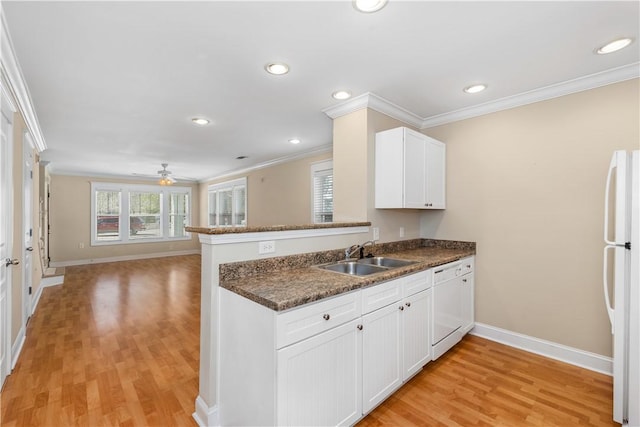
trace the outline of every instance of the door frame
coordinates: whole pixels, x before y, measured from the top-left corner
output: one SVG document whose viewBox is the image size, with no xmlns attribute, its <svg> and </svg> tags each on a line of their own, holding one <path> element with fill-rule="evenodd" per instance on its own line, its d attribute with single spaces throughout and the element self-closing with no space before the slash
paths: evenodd
<svg viewBox="0 0 640 427">
<path fill-rule="evenodd" d="M 6 237 L 5 242 L 7 246 L 6 257 L 12 259 L 13 243 L 13 181 L 12 177 L 13 169 L 13 116 L 17 110 L 3 78 L 0 78 L 0 116 L 6 116 L 10 127 L 7 132 L 7 144 L 5 156 L 1 158 L 0 181 L 3 210 L 5 222 L 0 224 Z M 4 346 L 5 353 L 3 362 L 0 366 L 0 388 L 4 383 L 5 379 L 11 372 L 13 360 L 13 350 L 11 341 L 12 327 L 12 306 L 13 302 L 12 295 L 12 268 L 4 266 L 4 259 L 0 267 L 5 269 L 5 295 L 6 305 L 1 325 L 0 338 L 5 338 L 0 346 Z"/>
<path fill-rule="evenodd" d="M 29 132 L 25 130 L 23 134 L 23 172 L 22 193 L 23 215 L 22 230 L 23 236 L 21 244 L 22 248 L 22 296 L 23 300 L 22 309 L 21 325 L 25 330 L 25 336 L 27 322 L 31 315 L 33 292 L 29 293 L 29 289 L 33 284 L 33 272 L 34 260 L 33 243 L 34 239 L 33 232 L 33 215 L 34 209 L 33 196 L 34 192 L 33 177 L 33 173 L 35 162 L 33 151 L 33 142 Z M 27 226 L 31 231 L 31 245 L 32 251 L 28 254 L 26 238 Z M 27 257 L 30 257 L 29 263 L 27 263 Z"/>
</svg>

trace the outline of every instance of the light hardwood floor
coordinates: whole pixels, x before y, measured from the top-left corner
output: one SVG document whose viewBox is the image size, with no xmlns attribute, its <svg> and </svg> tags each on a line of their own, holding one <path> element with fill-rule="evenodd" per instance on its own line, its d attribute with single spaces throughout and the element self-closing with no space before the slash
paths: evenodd
<svg viewBox="0 0 640 427">
<path fill-rule="evenodd" d="M 198 391 L 200 289 L 200 256 L 182 256 L 169 258 L 67 267 L 64 285 L 44 289 L 36 314 L 29 322 L 26 343 L 16 368 L 9 377 L 0 397 L 2 426 L 196 426 L 191 416 Z M 475 337 L 469 336 L 439 360 L 432 362 L 417 376 L 359 423 L 358 427 L 381 426 L 617 426 L 611 420 L 611 378 Z"/>
</svg>

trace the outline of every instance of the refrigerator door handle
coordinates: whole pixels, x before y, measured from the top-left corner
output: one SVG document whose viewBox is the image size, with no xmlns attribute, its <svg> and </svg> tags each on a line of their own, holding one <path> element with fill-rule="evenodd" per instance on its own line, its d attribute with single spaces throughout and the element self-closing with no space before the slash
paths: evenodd
<svg viewBox="0 0 640 427">
<path fill-rule="evenodd" d="M 611 249 L 615 249 L 617 247 L 614 245 L 607 245 L 604 247 L 603 266 L 603 286 L 605 301 L 607 312 L 611 325 L 612 330 L 612 334 L 614 334 L 614 310 L 611 306 L 609 294 L 608 273 L 608 264 L 607 251 Z"/>
<path fill-rule="evenodd" d="M 604 213 L 604 240 L 605 244 L 610 245 L 615 245 L 617 242 L 608 240 L 609 236 L 609 205 L 611 185 L 611 179 L 613 175 L 614 171 L 617 167 L 617 156 L 614 154 L 612 157 L 609 167 L 606 182 L 605 194 Z"/>
</svg>

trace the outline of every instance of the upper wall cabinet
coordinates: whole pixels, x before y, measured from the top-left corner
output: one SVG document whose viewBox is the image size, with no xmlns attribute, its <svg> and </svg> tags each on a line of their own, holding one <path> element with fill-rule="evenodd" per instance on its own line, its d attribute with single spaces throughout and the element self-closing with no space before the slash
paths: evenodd
<svg viewBox="0 0 640 427">
<path fill-rule="evenodd" d="M 375 208 L 445 209 L 445 144 L 427 136 L 404 127 L 400 127 L 376 133 L 375 150 Z"/>
</svg>

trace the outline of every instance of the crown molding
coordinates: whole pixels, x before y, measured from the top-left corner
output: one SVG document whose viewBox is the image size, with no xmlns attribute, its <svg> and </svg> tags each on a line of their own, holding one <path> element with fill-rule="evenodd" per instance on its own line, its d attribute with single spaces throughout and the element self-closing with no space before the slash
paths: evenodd
<svg viewBox="0 0 640 427">
<path fill-rule="evenodd" d="M 640 62 L 631 64 L 570 80 L 560 83 L 540 88 L 519 94 L 478 105 L 426 118 L 422 122 L 420 129 L 424 129 L 444 124 L 488 114 L 533 103 L 551 99 L 587 90 L 640 77 Z"/>
<path fill-rule="evenodd" d="M 27 86 L 15 53 L 4 14 L 0 7 L 0 71 L 4 77 L 6 82 L 18 108 L 24 119 L 27 129 L 32 136 L 35 147 L 39 154 L 47 148 Z"/>
<path fill-rule="evenodd" d="M 379 96 L 369 92 L 337 105 L 326 108 L 321 111 L 332 119 L 343 116 L 364 108 L 372 109 L 420 129 L 424 129 L 444 124 L 471 118 L 550 99 L 640 77 L 640 62 L 634 63 L 529 91 L 482 104 L 424 118 L 417 115 Z"/>
<path fill-rule="evenodd" d="M 368 92 L 336 106 L 329 107 L 322 110 L 326 115 L 333 119 L 343 116 L 364 108 L 368 108 L 374 110 L 401 121 L 414 127 L 419 128 L 423 122 L 424 119 L 408 110 L 393 103 L 373 93 Z"/>
<path fill-rule="evenodd" d="M 239 169 L 232 170 L 204 179 L 198 180 L 198 183 L 206 183 L 211 181 L 234 176 L 248 173 L 257 170 L 300 159 L 317 155 L 332 151 L 332 144 L 328 144 L 312 150 L 288 156 L 286 156 L 271 160 L 248 167 Z"/>
</svg>

